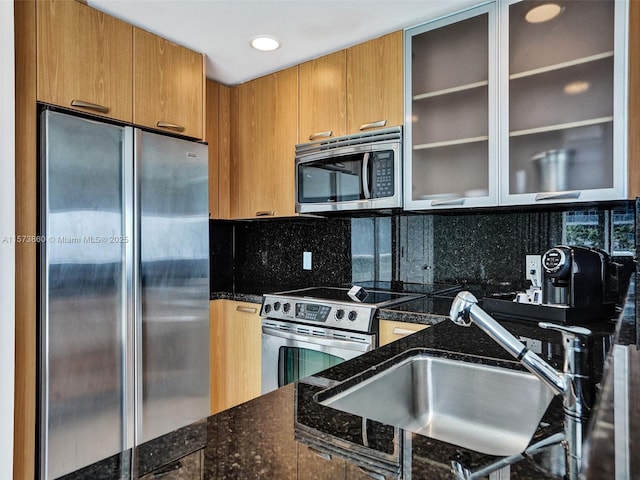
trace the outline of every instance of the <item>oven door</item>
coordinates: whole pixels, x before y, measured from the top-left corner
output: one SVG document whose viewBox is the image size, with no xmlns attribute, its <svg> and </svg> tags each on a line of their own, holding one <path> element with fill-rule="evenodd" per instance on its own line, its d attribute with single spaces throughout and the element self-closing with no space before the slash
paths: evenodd
<svg viewBox="0 0 640 480">
<path fill-rule="evenodd" d="M 375 345 L 375 335 L 361 334 L 264 319 L 262 326 L 262 341 L 261 390 L 263 394 L 353 358 L 373 349 Z"/>
</svg>

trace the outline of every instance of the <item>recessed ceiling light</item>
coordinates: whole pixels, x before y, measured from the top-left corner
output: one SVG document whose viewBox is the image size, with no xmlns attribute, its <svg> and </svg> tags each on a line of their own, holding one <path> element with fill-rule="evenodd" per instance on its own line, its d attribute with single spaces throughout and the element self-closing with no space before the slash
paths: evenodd
<svg viewBox="0 0 640 480">
<path fill-rule="evenodd" d="M 281 44 L 280 40 L 274 36 L 268 35 L 260 35 L 252 37 L 250 41 L 250 45 L 255 49 L 262 51 L 273 51 L 280 48 Z"/>
<path fill-rule="evenodd" d="M 525 16 L 525 20 L 530 23 L 542 23 L 550 20 L 558 16 L 563 11 L 563 7 L 557 4 L 553 3 L 547 3 L 535 7 L 528 11 Z"/>
</svg>

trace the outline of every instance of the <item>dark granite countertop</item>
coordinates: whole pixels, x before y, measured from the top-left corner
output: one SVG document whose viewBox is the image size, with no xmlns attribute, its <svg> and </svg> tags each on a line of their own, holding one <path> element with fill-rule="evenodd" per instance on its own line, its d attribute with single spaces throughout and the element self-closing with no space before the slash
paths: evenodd
<svg viewBox="0 0 640 480">
<path fill-rule="evenodd" d="M 292 384 L 143 445 L 136 450 L 134 460 L 128 451 L 68 476 L 64 480 L 137 478 L 158 468 L 164 469 L 178 457 L 194 452 L 200 452 L 201 475 L 186 478 L 223 479 L 269 479 L 336 478 L 336 470 L 340 472 L 337 478 L 365 478 L 358 468 L 367 467 L 367 458 L 349 454 L 349 450 L 328 450 L 333 453 L 331 462 L 308 453 L 310 447 L 322 446 L 328 436 L 320 432 L 312 436 L 296 423 L 297 413 L 308 406 L 313 410 L 312 398 L 305 391 L 313 392 L 323 388 L 305 381 Z M 471 355 L 467 360 L 494 363 L 516 369 L 522 369 L 499 346 L 474 326 L 463 328 L 448 322 L 441 323 L 327 370 L 318 375 L 320 382 L 340 382 L 410 349 L 430 348 L 440 350 L 440 355 Z M 463 459 L 465 464 L 473 468 L 491 463 L 495 458 L 422 436 L 401 431 L 401 467 L 415 479 L 452 479 L 449 464 L 452 457 Z M 611 376 L 610 361 L 605 361 L 604 348 L 613 337 L 615 322 L 608 321 L 589 325 L 595 336 L 594 377 L 603 380 L 596 386 L 602 393 L 602 400 L 594 412 L 590 429 L 589 468 L 595 464 L 605 469 L 615 462 L 608 431 L 613 407 L 609 400 Z M 510 466 L 511 479 L 562 479 L 564 459 L 562 449 L 559 445 Z M 543 356 L 556 368 L 561 368 L 562 354 L 558 333 L 539 329 L 535 324 L 522 322 L 503 322 L 506 328 L 522 339 L 540 342 Z M 381 318 L 397 315 L 402 321 L 411 321 L 411 315 L 437 320 L 442 314 L 433 314 L 433 306 L 425 298 L 381 314 Z M 635 344 L 635 310 L 631 301 L 618 322 L 617 340 Z M 561 408 L 556 398 L 549 408 L 534 438 L 540 438 L 560 429 Z M 326 414 L 328 407 L 323 407 L 316 420 L 321 424 L 335 422 L 343 416 Z M 370 440 L 390 427 L 374 423 L 367 435 Z M 218 297 L 252 302 L 249 297 L 231 295 Z M 344 428 L 360 424 L 347 420 Z M 593 474 L 590 478 L 604 478 Z"/>
</svg>

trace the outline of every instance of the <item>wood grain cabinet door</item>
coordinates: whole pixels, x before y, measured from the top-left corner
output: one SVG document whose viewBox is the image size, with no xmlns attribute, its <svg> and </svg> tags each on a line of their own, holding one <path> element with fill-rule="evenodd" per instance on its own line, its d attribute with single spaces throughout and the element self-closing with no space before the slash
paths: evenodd
<svg viewBox="0 0 640 480">
<path fill-rule="evenodd" d="M 236 218 L 249 218 L 273 216 L 295 216 L 295 181 L 294 172 L 295 146 L 298 135 L 298 67 L 296 66 L 257 79 L 238 86 L 238 116 L 239 120 L 237 142 L 238 155 L 236 169 Z"/>
<path fill-rule="evenodd" d="M 334 137 L 346 135 L 346 50 L 341 50 L 334 53 L 304 63 L 299 66 L 299 123 L 299 144 L 325 137 Z"/>
<path fill-rule="evenodd" d="M 384 36 L 352 47 L 347 50 L 347 131 L 352 134 L 362 130 L 403 124 L 403 33 L 399 31 Z"/>
<path fill-rule="evenodd" d="M 163 131 L 181 134 L 185 136 L 199 139 L 203 138 L 203 110 L 204 64 L 202 55 L 138 28 L 134 27 L 134 67 L 133 71 L 134 97 L 134 123 Z"/>
<path fill-rule="evenodd" d="M 210 363 L 211 415 L 259 396 L 261 392 L 261 340 L 262 330 L 259 304 L 226 300 L 210 301 Z"/>
<path fill-rule="evenodd" d="M 37 2 L 37 100 L 44 102 L 129 122 L 132 118 L 132 26 L 126 23 L 76 1 L 45 0 Z"/>
<path fill-rule="evenodd" d="M 392 321 L 384 320 L 380 320 L 379 331 L 379 346 L 382 346 L 405 337 L 423 329 L 428 328 L 428 325 L 405 322 Z"/>
</svg>

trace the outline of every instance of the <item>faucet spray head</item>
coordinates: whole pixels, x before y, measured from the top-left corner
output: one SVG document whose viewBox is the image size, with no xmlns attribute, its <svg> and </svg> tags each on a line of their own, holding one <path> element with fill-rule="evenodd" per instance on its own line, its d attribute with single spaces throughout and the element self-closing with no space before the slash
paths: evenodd
<svg viewBox="0 0 640 480">
<path fill-rule="evenodd" d="M 477 298 L 471 293 L 467 291 L 460 291 L 452 303 L 449 316 L 450 320 L 458 325 L 467 327 L 471 325 L 472 321 L 469 315 L 469 311 L 473 305 L 477 304 Z"/>
</svg>

